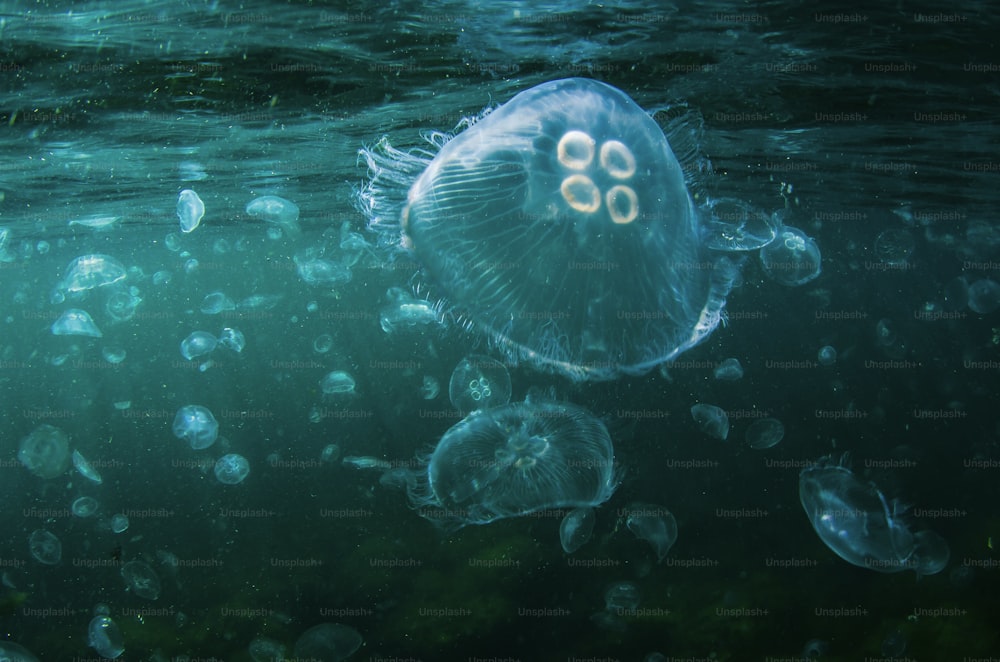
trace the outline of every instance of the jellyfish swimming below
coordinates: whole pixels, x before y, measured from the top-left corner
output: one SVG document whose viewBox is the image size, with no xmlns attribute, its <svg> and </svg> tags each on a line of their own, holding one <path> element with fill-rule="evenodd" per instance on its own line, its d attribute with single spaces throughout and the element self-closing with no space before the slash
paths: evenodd
<svg viewBox="0 0 1000 662">
<path fill-rule="evenodd" d="M 893 573 L 913 569 L 919 576 L 939 573 L 946 565 L 951 553 L 947 544 L 938 534 L 926 529 L 914 532 L 901 515 L 902 509 L 896 501 L 888 502 L 876 484 L 859 479 L 846 465 L 847 459 L 845 455 L 838 462 L 826 456 L 816 464 L 805 468 L 800 474 L 799 492 L 802 505 L 814 529 L 824 544 L 844 560 L 856 566 L 884 573 Z"/>
<path fill-rule="evenodd" d="M 490 337 L 509 357 L 578 380 L 601 380 L 644 373 L 703 341 L 719 324 L 726 299 L 740 268 L 725 253 L 759 246 L 771 238 L 769 233 L 748 242 L 709 241 L 720 232 L 701 232 L 701 220 L 711 214 L 695 206 L 685 178 L 698 168 L 678 160 L 660 126 L 622 91 L 593 79 L 572 78 L 545 83 L 522 92 L 500 107 L 466 123 L 467 128 L 453 138 L 436 132 L 427 138 L 438 151 L 433 158 L 423 149 L 403 153 L 384 139 L 360 152 L 368 165 L 370 181 L 358 192 L 357 203 L 385 244 L 413 253 L 427 280 L 472 327 Z"/>
<path fill-rule="evenodd" d="M 411 501 L 424 516 L 447 527 L 458 528 L 470 524 L 486 524 L 502 518 L 523 516 L 546 508 L 579 508 L 596 507 L 609 499 L 617 487 L 621 475 L 615 470 L 613 445 L 604 424 L 582 408 L 565 403 L 528 401 L 475 411 L 447 431 L 426 461 L 426 472 L 417 472 L 415 484 L 408 490 Z"/>
</svg>

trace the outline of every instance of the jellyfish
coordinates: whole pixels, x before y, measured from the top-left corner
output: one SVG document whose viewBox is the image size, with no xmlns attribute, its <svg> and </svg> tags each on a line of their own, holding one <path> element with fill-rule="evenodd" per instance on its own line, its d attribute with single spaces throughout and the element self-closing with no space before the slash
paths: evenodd
<svg viewBox="0 0 1000 662">
<path fill-rule="evenodd" d="M 919 576 L 939 573 L 945 566 L 950 554 L 947 543 L 933 531 L 925 530 L 914 532 L 908 522 L 902 519 L 898 502 L 888 502 L 879 487 L 855 476 L 848 467 L 846 454 L 838 462 L 826 456 L 815 465 L 805 468 L 800 474 L 800 500 L 815 531 L 822 541 L 841 558 L 854 565 L 884 573 L 893 573 L 913 569 Z"/>
<path fill-rule="evenodd" d="M 415 485 L 408 490 L 411 501 L 424 516 L 448 528 L 459 528 L 468 524 L 486 524 L 502 518 L 523 516 L 547 508 L 594 508 L 610 499 L 621 477 L 615 468 L 612 442 L 603 423 L 581 408 L 565 403 L 528 401 L 475 411 L 446 432 L 426 461 L 426 471 L 417 473 Z"/>
<path fill-rule="evenodd" d="M 729 243 L 706 240 L 719 233 L 701 233 L 699 220 L 709 212 L 695 208 L 685 180 L 685 173 L 660 126 L 630 98 L 616 88 L 594 80 L 575 78 L 547 82 L 518 94 L 507 103 L 476 120 L 454 138 L 436 132 L 427 137 L 438 153 L 398 151 L 385 139 L 362 151 L 371 179 L 358 193 L 357 202 L 384 243 L 414 255 L 430 288 L 447 300 L 459 317 L 493 340 L 512 363 L 519 361 L 581 381 L 642 374 L 703 341 L 719 324 L 726 298 L 738 273 L 738 265 L 723 252 L 757 247 L 765 240 Z"/>
</svg>

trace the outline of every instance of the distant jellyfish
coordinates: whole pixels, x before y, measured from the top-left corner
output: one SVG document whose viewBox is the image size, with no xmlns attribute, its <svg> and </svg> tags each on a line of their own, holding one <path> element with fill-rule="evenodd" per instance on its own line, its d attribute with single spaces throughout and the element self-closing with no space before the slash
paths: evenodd
<svg viewBox="0 0 1000 662">
<path fill-rule="evenodd" d="M 509 374 L 505 366 L 492 358 L 480 355 L 471 355 L 463 359 L 455 368 L 449 381 L 449 397 L 453 406 L 463 414 L 467 414 L 472 411 L 507 404 L 511 396 L 511 383 Z"/>
<path fill-rule="evenodd" d="M 188 442 L 192 449 L 199 450 L 207 448 L 214 444 L 218 436 L 218 423 L 211 411 L 202 405 L 186 405 L 178 410 L 173 423 L 172 429 L 175 436 Z"/>
<path fill-rule="evenodd" d="M 328 395 L 334 395 L 349 394 L 355 392 L 356 383 L 353 377 L 346 371 L 337 370 L 327 373 L 320 381 L 321 390 Z"/>
<path fill-rule="evenodd" d="M 246 345 L 246 339 L 244 335 L 239 329 L 232 327 L 225 327 L 222 331 L 218 339 L 218 344 L 237 353 L 241 353 Z"/>
<path fill-rule="evenodd" d="M 97 484 L 103 483 L 103 477 L 77 449 L 72 452 L 72 461 L 74 466 L 80 474 L 89 480 Z"/>
<path fill-rule="evenodd" d="M 62 430 L 47 424 L 42 424 L 37 427 L 28 435 L 21 440 L 18 455 L 19 461 L 32 473 L 42 478 L 47 479 L 55 478 L 63 473 L 68 469 L 70 462 L 70 454 L 68 438 Z"/>
<path fill-rule="evenodd" d="M 236 303 L 224 293 L 220 291 L 216 291 L 205 296 L 200 307 L 202 313 L 213 315 L 236 309 Z"/>
<path fill-rule="evenodd" d="M 714 405 L 700 403 L 692 406 L 690 410 L 692 417 L 702 432 L 711 437 L 721 440 L 727 440 L 730 427 L 728 416 L 724 410 Z"/>
<path fill-rule="evenodd" d="M 199 225 L 205 213 L 205 206 L 203 202 L 196 192 L 189 189 L 180 192 L 176 207 L 176 213 L 180 224 L 180 228 L 183 233 L 189 233 L 194 231 Z"/>
<path fill-rule="evenodd" d="M 626 526 L 636 537 L 649 543 L 653 548 L 656 554 L 658 563 L 663 560 L 677 539 L 678 535 L 678 529 L 675 517 L 669 510 L 662 506 L 644 503 L 634 503 L 627 508 Z"/>
<path fill-rule="evenodd" d="M 821 366 L 830 366 L 835 364 L 837 359 L 837 352 L 835 348 L 829 345 L 825 345 L 819 349 L 817 356 L 817 360 Z"/>
<path fill-rule="evenodd" d="M 915 241 L 913 237 L 908 231 L 900 229 L 890 229 L 881 232 L 875 240 L 874 253 L 882 265 L 891 268 L 901 268 L 906 266 L 908 259 L 915 249 Z"/>
<path fill-rule="evenodd" d="M 785 431 L 784 425 L 777 419 L 770 417 L 766 417 L 757 420 L 750 424 L 745 433 L 745 438 L 749 447 L 756 450 L 761 450 L 770 448 L 776 445 L 783 439 Z"/>
<path fill-rule="evenodd" d="M 103 334 L 97 326 L 87 311 L 73 308 L 65 310 L 58 319 L 51 325 L 51 331 L 53 335 L 64 336 L 81 336 L 98 338 L 103 337 Z"/>
<path fill-rule="evenodd" d="M 818 277 L 821 271 L 821 258 L 819 249 L 815 241 L 796 228 L 784 225 L 775 240 L 760 250 L 760 258 L 766 274 L 773 280 L 784 285 L 795 286 L 804 284 Z"/>
<path fill-rule="evenodd" d="M 571 554 L 588 542 L 592 535 L 596 519 L 595 510 L 589 506 L 585 508 L 576 508 L 568 512 L 563 518 L 560 525 L 560 539 L 562 548 L 567 554 Z"/>
<path fill-rule="evenodd" d="M 62 545 L 60 541 L 54 534 L 47 530 L 43 529 L 35 529 L 29 537 L 29 550 L 32 557 L 40 563 L 47 565 L 55 565 L 62 559 Z"/>
<path fill-rule="evenodd" d="M 422 384 L 420 389 L 420 393 L 423 399 L 428 400 L 432 400 L 437 397 L 440 391 L 440 385 L 437 379 L 430 375 L 424 375 L 422 379 Z"/>
<path fill-rule="evenodd" d="M 402 329 L 417 329 L 433 325 L 443 325 L 443 320 L 438 306 L 427 300 L 417 298 L 400 288 L 394 287 L 388 290 L 386 294 L 389 304 L 383 307 L 380 312 L 380 326 L 385 333 L 390 334 Z"/>
<path fill-rule="evenodd" d="M 116 534 L 124 533 L 129 528 L 130 522 L 128 517 L 125 514 L 119 513 L 112 516 L 110 523 L 111 531 Z"/>
<path fill-rule="evenodd" d="M 139 597 L 150 600 L 157 600 L 161 591 L 161 582 L 156 572 L 146 562 L 139 560 L 132 560 L 123 565 L 120 572 L 126 584 L 127 589 Z"/>
<path fill-rule="evenodd" d="M 93 618 L 88 627 L 88 645 L 92 648 L 104 659 L 116 659 L 121 656 L 125 649 L 124 638 L 118 626 L 109 615 L 98 615 Z"/>
<path fill-rule="evenodd" d="M 744 374 L 743 368 L 739 360 L 735 358 L 726 358 L 714 370 L 713 375 L 716 380 L 725 381 L 736 381 L 742 378 Z"/>
<path fill-rule="evenodd" d="M 615 468 L 612 442 L 603 423 L 581 408 L 565 403 L 543 402 L 523 402 L 473 412 L 446 432 L 426 462 L 426 472 L 417 472 L 418 483 L 410 492 L 411 501 L 422 515 L 447 527 L 456 528 L 470 524 L 486 524 L 502 518 L 523 516 L 547 508 L 585 508 L 598 506 L 609 499 L 617 487 L 620 476 Z"/>
<path fill-rule="evenodd" d="M 281 229 L 291 238 L 298 237 L 301 233 L 298 221 L 300 211 L 298 206 L 292 202 L 278 196 L 269 195 L 256 198 L 248 203 L 245 210 L 248 216 L 261 220 Z"/>
<path fill-rule="evenodd" d="M 607 588 L 604 595 L 605 603 L 605 608 L 609 611 L 618 613 L 634 611 L 639 606 L 641 599 L 638 587 L 635 583 L 628 581 L 619 581 L 612 584 Z"/>
<path fill-rule="evenodd" d="M 739 268 L 719 251 L 741 250 L 739 245 L 709 244 L 698 228 L 705 212 L 696 208 L 685 182 L 685 164 L 690 174 L 698 168 L 679 162 L 660 126 L 622 91 L 592 79 L 572 78 L 544 83 L 523 92 L 474 122 L 452 139 L 438 132 L 427 137 L 438 153 L 431 159 L 426 151 L 400 152 L 384 140 L 361 152 L 369 167 L 370 181 L 358 194 L 358 203 L 386 244 L 413 254 L 428 280 L 472 326 L 492 339 L 511 358 L 579 380 L 598 380 L 645 373 L 704 340 L 719 324 L 725 300 Z"/>
<path fill-rule="evenodd" d="M 972 283 L 968 289 L 968 305 L 971 310 L 978 314 L 988 314 L 993 312 L 1000 308 L 1000 284 L 990 279 L 981 279 Z"/>
<path fill-rule="evenodd" d="M 246 478 L 250 471 L 249 463 L 242 455 L 231 453 L 220 458 L 216 463 L 214 469 L 214 474 L 219 482 L 228 485 L 234 485 L 240 483 Z"/>
<path fill-rule="evenodd" d="M 758 249 L 771 243 L 775 239 L 782 224 L 778 213 L 769 215 L 740 200 L 724 198 L 709 201 L 708 205 L 709 217 L 702 229 L 705 245 L 718 250 L 745 251 Z"/>
<path fill-rule="evenodd" d="M 293 655 L 294 659 L 324 661 L 328 660 L 332 662 L 344 660 L 358 650 L 363 642 L 362 636 L 352 627 L 338 623 L 323 623 L 312 627 L 304 632 L 295 643 Z"/>
<path fill-rule="evenodd" d="M 71 507 L 71 511 L 74 516 L 81 518 L 86 518 L 92 516 L 97 510 L 99 506 L 97 500 L 89 496 L 81 496 L 73 501 Z"/>
<path fill-rule="evenodd" d="M 328 352 L 333 348 L 334 340 L 330 334 L 325 333 L 315 337 L 313 344 L 313 350 L 319 354 L 324 354 Z"/>
</svg>

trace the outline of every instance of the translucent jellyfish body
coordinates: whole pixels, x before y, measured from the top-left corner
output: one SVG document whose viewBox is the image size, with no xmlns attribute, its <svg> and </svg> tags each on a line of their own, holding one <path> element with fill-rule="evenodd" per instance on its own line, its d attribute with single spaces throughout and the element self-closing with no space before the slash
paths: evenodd
<svg viewBox="0 0 1000 662">
<path fill-rule="evenodd" d="M 36 428 L 20 442 L 18 458 L 23 465 L 35 475 L 45 479 L 55 478 L 68 469 L 70 462 L 70 455 L 68 438 L 63 431 L 51 425 L 43 424 Z"/>
<path fill-rule="evenodd" d="M 64 311 L 58 319 L 51 326 L 52 335 L 69 336 L 80 336 L 100 338 L 103 334 L 86 310 L 72 308 Z"/>
<path fill-rule="evenodd" d="M 512 389 L 509 374 L 505 366 L 498 361 L 482 355 L 471 355 L 463 359 L 455 368 L 449 381 L 449 397 L 453 406 L 463 414 L 467 414 L 472 411 L 507 404 L 510 400 Z"/>
<path fill-rule="evenodd" d="M 140 560 L 133 560 L 124 564 L 121 569 L 121 574 L 129 590 L 138 596 L 150 600 L 155 600 L 159 597 L 161 590 L 161 585 L 158 575 L 148 564 Z"/>
<path fill-rule="evenodd" d="M 604 424 L 583 409 L 566 403 L 524 402 L 474 412 L 447 431 L 427 460 L 426 481 L 410 492 L 411 498 L 424 515 L 445 525 L 485 524 L 502 518 L 519 516 L 548 508 L 583 508 L 597 506 L 609 499 L 617 486 L 619 477 L 615 469 L 612 443 Z"/>
<path fill-rule="evenodd" d="M 125 651 L 124 638 L 117 624 L 108 615 L 98 615 L 93 618 L 88 627 L 88 645 L 92 648 L 104 659 L 117 659 Z"/>
<path fill-rule="evenodd" d="M 44 529 L 36 529 L 29 537 L 29 550 L 33 558 L 39 562 L 46 565 L 55 565 L 61 560 L 62 552 L 62 546 L 60 540 L 52 533 Z"/>
<path fill-rule="evenodd" d="M 89 254 L 77 257 L 69 265 L 65 276 L 61 284 L 61 288 L 68 292 L 81 292 L 113 284 L 123 280 L 128 276 L 125 267 L 115 259 L 109 256 L 101 254 Z"/>
<path fill-rule="evenodd" d="M 782 228 L 775 240 L 760 250 L 760 257 L 765 272 L 772 280 L 788 286 L 802 285 L 818 277 L 821 271 L 821 257 L 819 249 L 815 241 L 796 228 L 788 226 Z"/>
<path fill-rule="evenodd" d="M 737 269 L 726 257 L 708 251 L 681 167 L 659 125 L 622 91 L 595 80 L 573 78 L 546 83 L 524 91 L 452 139 L 437 133 L 429 138 L 441 151 L 430 161 L 423 152 L 403 153 L 384 141 L 364 151 L 372 181 L 360 192 L 359 201 L 373 228 L 401 248 L 412 252 L 432 283 L 479 330 L 491 336 L 511 357 L 579 380 L 614 378 L 623 374 L 641 374 L 704 340 L 716 327 Z"/>
<path fill-rule="evenodd" d="M 913 531 L 903 517 L 898 502 L 888 502 L 876 484 L 859 479 L 844 464 L 827 457 L 800 472 L 800 500 L 813 527 L 822 541 L 841 558 L 854 565 L 884 573 L 899 572 L 910 569 L 921 575 L 935 574 L 944 568 L 950 555 L 948 545 L 940 536 L 929 530 Z"/>
<path fill-rule="evenodd" d="M 230 485 L 234 485 L 243 481 L 250 472 L 249 462 L 242 455 L 231 453 L 220 458 L 216 463 L 214 469 L 214 473 L 218 481 L 224 484 Z"/>
<path fill-rule="evenodd" d="M 198 450 L 210 447 L 218 437 L 218 423 L 211 411 L 202 405 L 186 405 L 178 410 L 174 420 L 172 429 L 175 436 L 180 439 L 186 440 L 193 449 Z"/>
</svg>

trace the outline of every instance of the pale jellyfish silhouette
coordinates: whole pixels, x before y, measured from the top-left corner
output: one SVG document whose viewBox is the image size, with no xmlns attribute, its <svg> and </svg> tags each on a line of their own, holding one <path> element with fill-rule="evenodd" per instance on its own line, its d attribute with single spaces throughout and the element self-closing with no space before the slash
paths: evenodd
<svg viewBox="0 0 1000 662">
<path fill-rule="evenodd" d="M 495 110 L 478 118 L 454 138 L 438 133 L 428 136 L 437 153 L 432 160 L 425 151 L 401 152 L 384 140 L 361 152 L 369 168 L 370 182 L 358 194 L 359 205 L 385 243 L 413 254 L 432 284 L 472 326 L 490 337 L 511 358 L 579 380 L 612 379 L 624 374 L 642 374 L 704 340 L 719 324 L 726 297 L 739 271 L 732 261 L 714 250 L 735 251 L 764 242 L 707 242 L 720 232 L 700 232 L 707 211 L 696 208 L 686 184 L 684 166 L 678 161 L 661 127 L 622 91 L 593 79 L 571 78 L 542 84 L 520 93 Z"/>
<path fill-rule="evenodd" d="M 573 509 L 564 516 L 560 525 L 560 539 L 563 550 L 570 555 L 591 539 L 596 519 L 595 510 L 589 507 Z"/>
<path fill-rule="evenodd" d="M 675 517 L 669 510 L 662 506 L 644 503 L 635 503 L 628 506 L 626 518 L 626 526 L 636 537 L 649 543 L 653 547 L 659 563 L 666 556 L 678 537 L 678 529 Z"/>
</svg>

